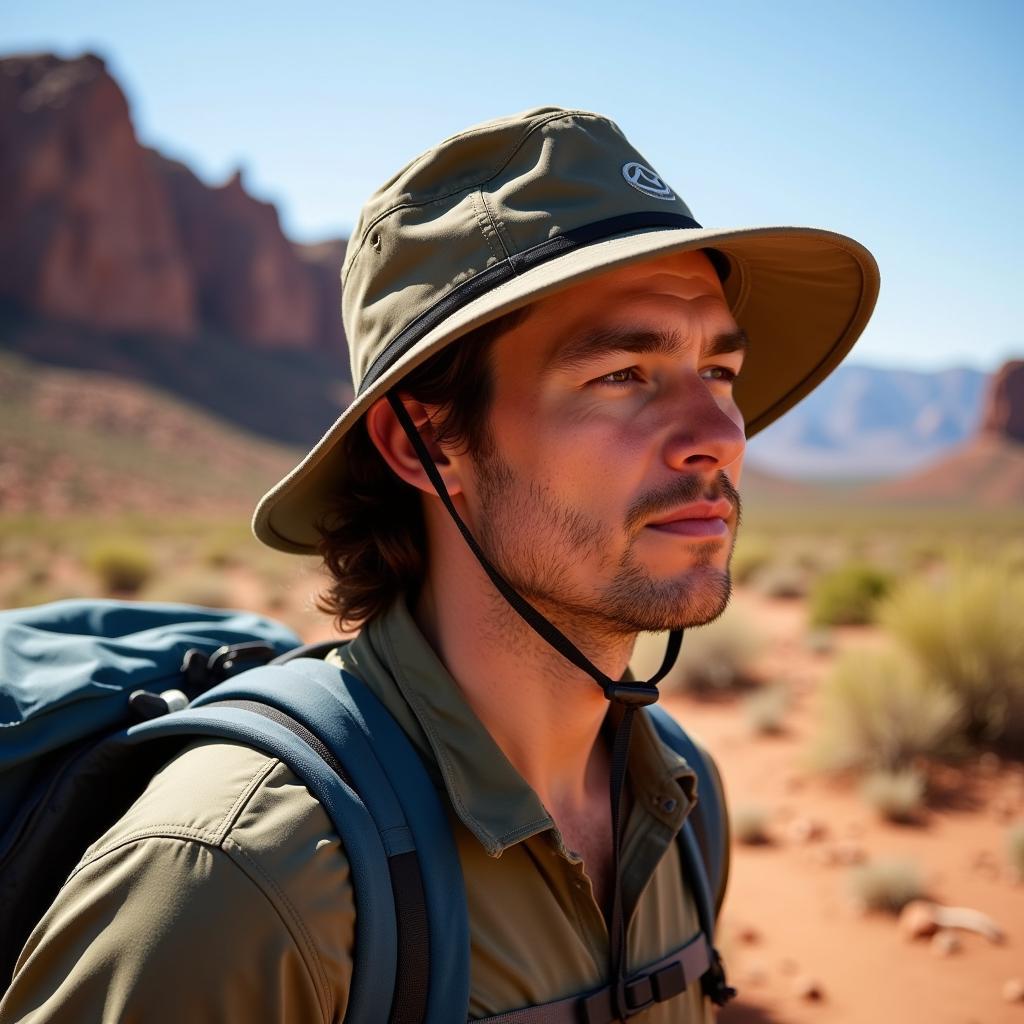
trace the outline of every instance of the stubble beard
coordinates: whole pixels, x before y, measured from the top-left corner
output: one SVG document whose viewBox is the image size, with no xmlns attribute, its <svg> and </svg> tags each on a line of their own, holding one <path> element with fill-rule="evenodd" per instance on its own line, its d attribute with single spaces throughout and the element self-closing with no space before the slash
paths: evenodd
<svg viewBox="0 0 1024 1024">
<path fill-rule="evenodd" d="M 609 553 L 617 548 L 612 528 L 606 523 L 556 499 L 548 485 L 519 479 L 511 465 L 493 448 L 479 453 L 475 464 L 481 510 L 477 533 L 479 542 L 492 563 L 515 590 L 559 626 L 608 639 L 634 636 L 640 632 L 679 629 L 710 623 L 724 612 L 731 596 L 731 575 L 714 564 L 723 541 L 686 541 L 694 559 L 684 575 L 656 580 L 636 557 L 635 546 L 645 515 L 700 498 L 697 478 L 682 478 L 671 494 L 649 495 L 633 506 L 627 516 L 627 525 L 633 524 L 632 538 L 614 565 Z M 573 565 L 592 562 L 598 577 L 607 581 L 588 591 L 573 582 Z M 724 490 L 738 508 L 738 496 L 722 473 Z"/>
</svg>

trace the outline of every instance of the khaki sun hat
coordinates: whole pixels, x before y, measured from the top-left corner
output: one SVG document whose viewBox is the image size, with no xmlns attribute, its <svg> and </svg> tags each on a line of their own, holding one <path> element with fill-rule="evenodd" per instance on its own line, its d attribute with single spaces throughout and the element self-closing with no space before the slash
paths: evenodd
<svg viewBox="0 0 1024 1024">
<path fill-rule="evenodd" d="M 863 245 L 841 234 L 810 227 L 703 228 L 687 206 L 608 117 L 587 111 L 545 105 L 476 125 L 446 139 L 408 163 L 368 199 L 353 231 L 341 272 L 343 321 L 350 347 L 355 398 L 307 457 L 259 501 L 252 523 L 256 537 L 273 548 L 293 553 L 314 554 L 319 536 L 316 526 L 347 479 L 340 440 L 370 407 L 424 360 L 486 321 L 607 270 L 662 254 L 709 247 L 733 316 L 751 340 L 743 371 L 733 391 L 750 438 L 774 421 L 822 382 L 850 351 L 873 311 L 879 288 L 877 262 Z"/>
</svg>

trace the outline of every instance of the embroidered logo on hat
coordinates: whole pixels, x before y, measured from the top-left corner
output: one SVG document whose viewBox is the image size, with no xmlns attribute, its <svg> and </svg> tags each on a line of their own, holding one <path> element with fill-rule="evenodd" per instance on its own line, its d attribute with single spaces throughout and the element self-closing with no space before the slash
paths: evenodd
<svg viewBox="0 0 1024 1024">
<path fill-rule="evenodd" d="M 646 195 L 656 198 L 670 201 L 676 198 L 675 193 L 654 171 L 639 162 L 632 161 L 623 165 L 622 170 L 623 177 L 630 185 Z"/>
</svg>

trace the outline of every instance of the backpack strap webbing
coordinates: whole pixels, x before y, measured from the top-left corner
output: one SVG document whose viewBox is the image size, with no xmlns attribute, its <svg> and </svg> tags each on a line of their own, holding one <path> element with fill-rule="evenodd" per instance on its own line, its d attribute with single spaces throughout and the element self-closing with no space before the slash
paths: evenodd
<svg viewBox="0 0 1024 1024">
<path fill-rule="evenodd" d="M 389 1024 L 417 1024 L 424 1019 L 430 974 L 430 950 L 428 924 L 420 864 L 415 849 L 405 852 L 388 853 L 388 868 L 395 904 L 397 928 L 397 963 L 403 966 L 397 973 Z M 204 705 L 208 708 L 225 707 L 239 707 L 267 717 L 292 732 L 316 751 L 345 782 L 352 786 L 351 778 L 329 749 L 317 735 L 277 708 L 256 701 L 227 699 Z"/>
<path fill-rule="evenodd" d="M 702 931 L 684 945 L 625 981 L 625 996 L 630 1016 L 682 993 L 691 983 L 698 980 L 710 965 L 708 946 Z M 472 1024 L 611 1024 L 618 1019 L 613 1011 L 611 986 L 607 985 L 588 994 L 578 995 L 477 1020 Z"/>
<path fill-rule="evenodd" d="M 359 795 L 295 732 L 261 713 L 241 707 L 192 707 L 138 725 L 107 741 L 135 744 L 166 736 L 206 737 L 233 740 L 281 759 L 297 775 L 323 807 L 343 843 L 351 872 L 356 905 L 352 984 L 346 1019 L 359 1024 L 369 1024 L 380 1019 L 380 1006 L 390 1006 L 396 982 L 397 936 L 393 892 L 380 832 Z"/>
<path fill-rule="evenodd" d="M 710 887 L 716 915 L 724 896 L 729 856 L 726 814 L 718 781 L 708 759 L 684 729 L 661 707 L 653 706 L 647 709 L 662 741 L 685 759 L 697 775 L 698 801 L 690 820 L 695 833 L 702 861 Z"/>
<path fill-rule="evenodd" d="M 409 891 L 425 908 L 425 928 L 421 917 L 393 901 L 390 916 L 395 928 L 399 969 L 391 981 L 399 987 L 376 1005 L 376 1014 L 368 1019 L 379 1021 L 381 1007 L 391 1006 L 391 1024 L 451 1024 L 453 1008 L 464 1008 L 454 1019 L 462 1019 L 469 1000 L 469 925 L 464 881 L 451 827 L 439 796 L 418 752 L 389 712 L 360 679 L 320 660 L 303 657 L 281 664 L 253 669 L 229 680 L 195 701 L 190 711 L 221 700 L 254 700 L 278 709 L 318 737 L 350 777 L 382 839 L 392 877 L 392 890 Z M 361 976 L 357 971 L 376 972 L 378 965 L 369 959 L 354 965 L 353 983 Z M 358 901 L 359 880 L 354 875 L 353 884 Z M 351 1002 L 346 1021 L 363 1019 L 352 1016 Z"/>
<path fill-rule="evenodd" d="M 723 898 L 728 869 L 729 843 L 727 819 L 723 793 L 705 755 L 684 730 L 663 708 L 653 706 L 645 709 L 651 716 L 661 739 L 684 758 L 697 774 L 698 798 L 694 813 L 686 819 L 678 835 L 684 877 L 690 879 L 702 931 L 707 937 L 711 965 L 701 981 L 703 990 L 716 1005 L 722 1006 L 737 994 L 736 989 L 728 985 L 721 957 L 714 943 L 716 915 Z"/>
</svg>

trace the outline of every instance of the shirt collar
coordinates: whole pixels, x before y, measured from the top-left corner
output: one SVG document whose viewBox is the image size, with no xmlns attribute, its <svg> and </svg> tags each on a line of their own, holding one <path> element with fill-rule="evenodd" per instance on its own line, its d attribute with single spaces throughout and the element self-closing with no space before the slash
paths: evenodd
<svg viewBox="0 0 1024 1024">
<path fill-rule="evenodd" d="M 420 630 L 404 600 L 399 600 L 386 612 L 369 623 L 352 642 L 337 651 L 331 659 L 362 679 L 393 713 L 422 754 L 434 761 L 456 814 L 491 856 L 498 857 L 511 845 L 555 826 L 554 822 L 533 789 L 510 762 L 465 699 L 460 688 Z M 685 760 L 661 742 L 650 719 L 644 714 L 636 715 L 629 757 L 629 776 L 636 798 L 644 801 L 647 811 L 677 829 L 696 798 L 696 775 Z"/>
</svg>

